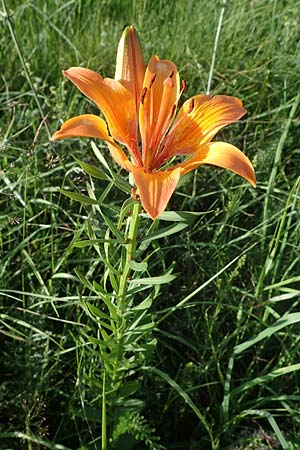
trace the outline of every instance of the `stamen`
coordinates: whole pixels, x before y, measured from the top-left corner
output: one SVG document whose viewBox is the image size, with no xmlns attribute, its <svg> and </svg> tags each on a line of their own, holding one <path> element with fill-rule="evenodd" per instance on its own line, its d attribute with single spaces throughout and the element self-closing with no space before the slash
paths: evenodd
<svg viewBox="0 0 300 450">
<path fill-rule="evenodd" d="M 163 146 L 157 152 L 158 156 L 155 162 L 156 167 L 161 167 L 164 162 L 168 160 L 172 154 L 172 151 L 170 154 L 170 149 L 172 149 L 172 144 L 176 131 L 186 119 L 186 114 L 191 113 L 194 108 L 195 104 L 194 98 L 191 98 L 188 105 L 188 109 L 186 113 L 182 114 L 180 118 L 176 120 L 168 134 L 167 132 L 161 141 L 162 144 L 164 138 Z M 183 83 L 182 89 L 186 88 L 185 87 L 185 83 Z M 178 102 L 174 105 L 176 110 Z M 179 99 L 183 91 L 183 89 L 180 93 Z M 172 114 L 173 107 L 171 111 Z"/>
<path fill-rule="evenodd" d="M 169 120 L 170 120 L 174 117 L 176 110 L 176 104 L 173 104 L 172 108 L 171 108 L 169 116 Z"/>
<path fill-rule="evenodd" d="M 151 88 L 157 76 L 156 72 L 154 75 L 153 73 L 151 80 L 150 79 L 149 90 Z"/>
<path fill-rule="evenodd" d="M 140 98 L 140 102 L 143 106 L 144 101 L 147 91 L 147 87 L 144 87 L 141 93 Z"/>
<path fill-rule="evenodd" d="M 178 98 L 176 102 L 176 106 L 177 108 L 180 99 L 182 95 L 186 89 L 186 81 L 184 80 L 182 80 L 181 85 L 181 90 L 180 90 Z"/>
<path fill-rule="evenodd" d="M 190 98 L 192 99 L 190 100 L 187 112 L 188 114 L 191 113 L 194 107 L 194 98 Z"/>
</svg>

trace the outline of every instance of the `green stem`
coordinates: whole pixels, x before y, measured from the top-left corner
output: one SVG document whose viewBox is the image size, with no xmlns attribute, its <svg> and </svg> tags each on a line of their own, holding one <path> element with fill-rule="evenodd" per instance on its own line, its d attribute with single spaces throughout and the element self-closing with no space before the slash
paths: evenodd
<svg viewBox="0 0 300 450">
<path fill-rule="evenodd" d="M 107 435 L 106 416 L 106 380 L 105 371 L 104 369 L 103 378 L 102 405 L 102 442 L 101 449 L 103 450 L 107 450 Z"/>
<path fill-rule="evenodd" d="M 128 281 L 131 271 L 129 264 L 130 261 L 134 259 L 136 250 L 137 239 L 139 223 L 139 216 L 141 209 L 141 203 L 134 203 L 133 210 L 130 220 L 129 229 L 126 238 L 127 243 L 126 246 L 125 254 L 122 259 L 122 272 L 119 283 L 117 313 L 117 320 L 115 336 L 115 341 L 117 344 L 116 358 L 114 364 L 114 372 L 112 376 L 112 379 L 116 389 L 118 389 L 118 384 L 121 378 L 121 372 L 119 371 L 120 361 L 122 360 L 123 350 L 123 337 L 126 326 L 126 320 L 124 316 L 126 309 L 126 298 L 128 286 Z"/>
<path fill-rule="evenodd" d="M 109 377 L 112 382 L 112 386 L 108 383 L 111 394 L 113 388 L 116 393 L 122 380 L 122 371 L 119 370 L 124 352 L 123 343 L 123 338 L 126 327 L 126 321 L 124 317 L 124 314 L 126 310 L 126 298 L 128 286 L 128 281 L 131 271 L 129 264 L 129 262 L 135 258 L 139 223 L 139 216 L 141 209 L 141 203 L 134 203 L 133 210 L 130 220 L 128 233 L 125 232 L 126 248 L 123 252 L 121 258 L 122 273 L 120 277 L 118 293 L 117 318 L 117 322 L 114 337 L 117 348 L 113 365 L 114 367 L 113 372 Z M 106 413 L 106 372 L 104 367 L 103 378 L 102 414 L 102 450 L 107 450 L 107 436 Z M 111 372 L 111 364 L 109 369 Z"/>
<path fill-rule="evenodd" d="M 128 282 L 129 275 L 131 270 L 129 265 L 129 261 L 133 260 L 135 256 L 137 239 L 139 223 L 139 216 L 141 209 L 141 205 L 139 202 L 134 204 L 133 211 L 130 222 L 129 231 L 127 237 L 128 244 L 127 244 L 124 269 L 120 278 L 119 290 L 118 295 L 119 300 L 118 305 L 118 315 L 121 319 L 125 311 L 125 300 L 127 292 Z"/>
<path fill-rule="evenodd" d="M 30 422 L 29 417 L 29 413 L 30 415 L 29 411 L 27 411 L 26 420 L 25 418 L 26 434 L 29 436 L 31 436 L 31 432 L 29 422 Z M 29 439 L 27 444 L 28 446 L 28 450 L 33 450 L 32 448 L 32 444 L 30 440 Z"/>
</svg>

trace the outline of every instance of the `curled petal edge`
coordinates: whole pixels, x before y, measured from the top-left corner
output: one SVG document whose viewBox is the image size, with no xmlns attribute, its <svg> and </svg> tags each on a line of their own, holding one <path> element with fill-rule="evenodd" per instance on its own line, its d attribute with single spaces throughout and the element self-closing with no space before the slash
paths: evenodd
<svg viewBox="0 0 300 450">
<path fill-rule="evenodd" d="M 92 114 L 84 114 L 70 119 L 63 123 L 60 129 L 52 136 L 51 140 L 58 140 L 66 138 L 79 137 L 85 137 L 101 139 L 106 141 L 110 152 L 114 160 L 123 168 L 127 170 L 126 162 L 128 159 L 126 155 L 123 151 L 113 140 L 109 135 L 107 131 L 107 126 L 104 120 L 97 116 Z"/>
<path fill-rule="evenodd" d="M 182 163 L 177 165 L 176 167 L 181 167 L 181 176 L 191 171 L 204 164 L 209 164 L 230 170 L 246 179 L 254 188 L 256 185 L 256 176 L 252 165 L 250 161 L 244 153 L 234 146 L 230 144 L 222 142 L 211 142 L 201 145 L 200 149 L 188 159 Z"/>
</svg>

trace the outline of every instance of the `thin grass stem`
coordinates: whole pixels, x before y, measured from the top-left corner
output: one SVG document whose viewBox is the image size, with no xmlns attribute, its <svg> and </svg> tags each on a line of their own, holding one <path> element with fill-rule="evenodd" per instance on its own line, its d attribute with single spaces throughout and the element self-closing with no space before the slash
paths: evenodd
<svg viewBox="0 0 300 450">
<path fill-rule="evenodd" d="M 46 117 L 43 111 L 43 109 L 38 97 L 38 95 L 33 83 L 24 58 L 18 40 L 14 31 L 13 25 L 7 9 L 6 1 L 2 0 L 3 13 L 4 19 L 6 19 L 7 24 L 13 41 L 19 57 L 21 63 L 27 80 L 29 84 L 31 89 L 39 111 L 45 126 L 49 139 L 50 141 L 51 136 L 51 132 L 46 120 Z"/>
<path fill-rule="evenodd" d="M 102 440 L 101 449 L 103 450 L 107 450 L 107 430 L 106 411 L 106 378 L 105 371 L 104 369 L 103 376 L 103 380 L 102 399 L 102 430 L 101 434 L 102 436 Z"/>
<path fill-rule="evenodd" d="M 216 57 L 219 41 L 222 25 L 225 11 L 227 3 L 227 0 L 223 0 L 223 4 L 222 5 L 220 14 L 216 33 L 215 38 L 213 50 L 212 58 L 208 80 L 207 86 L 206 93 L 208 96 L 210 93 L 212 80 L 214 69 Z"/>
</svg>

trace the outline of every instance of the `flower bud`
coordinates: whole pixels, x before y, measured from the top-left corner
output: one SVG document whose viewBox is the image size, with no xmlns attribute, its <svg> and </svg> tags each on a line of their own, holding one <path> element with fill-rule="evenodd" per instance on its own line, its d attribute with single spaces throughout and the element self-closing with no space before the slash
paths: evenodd
<svg viewBox="0 0 300 450">
<path fill-rule="evenodd" d="M 138 112 L 140 96 L 143 86 L 145 71 L 145 65 L 138 34 L 132 25 L 128 27 L 126 27 L 119 42 L 116 61 L 115 79 L 122 82 L 123 85 L 131 92 L 135 99 L 136 107 Z"/>
</svg>

